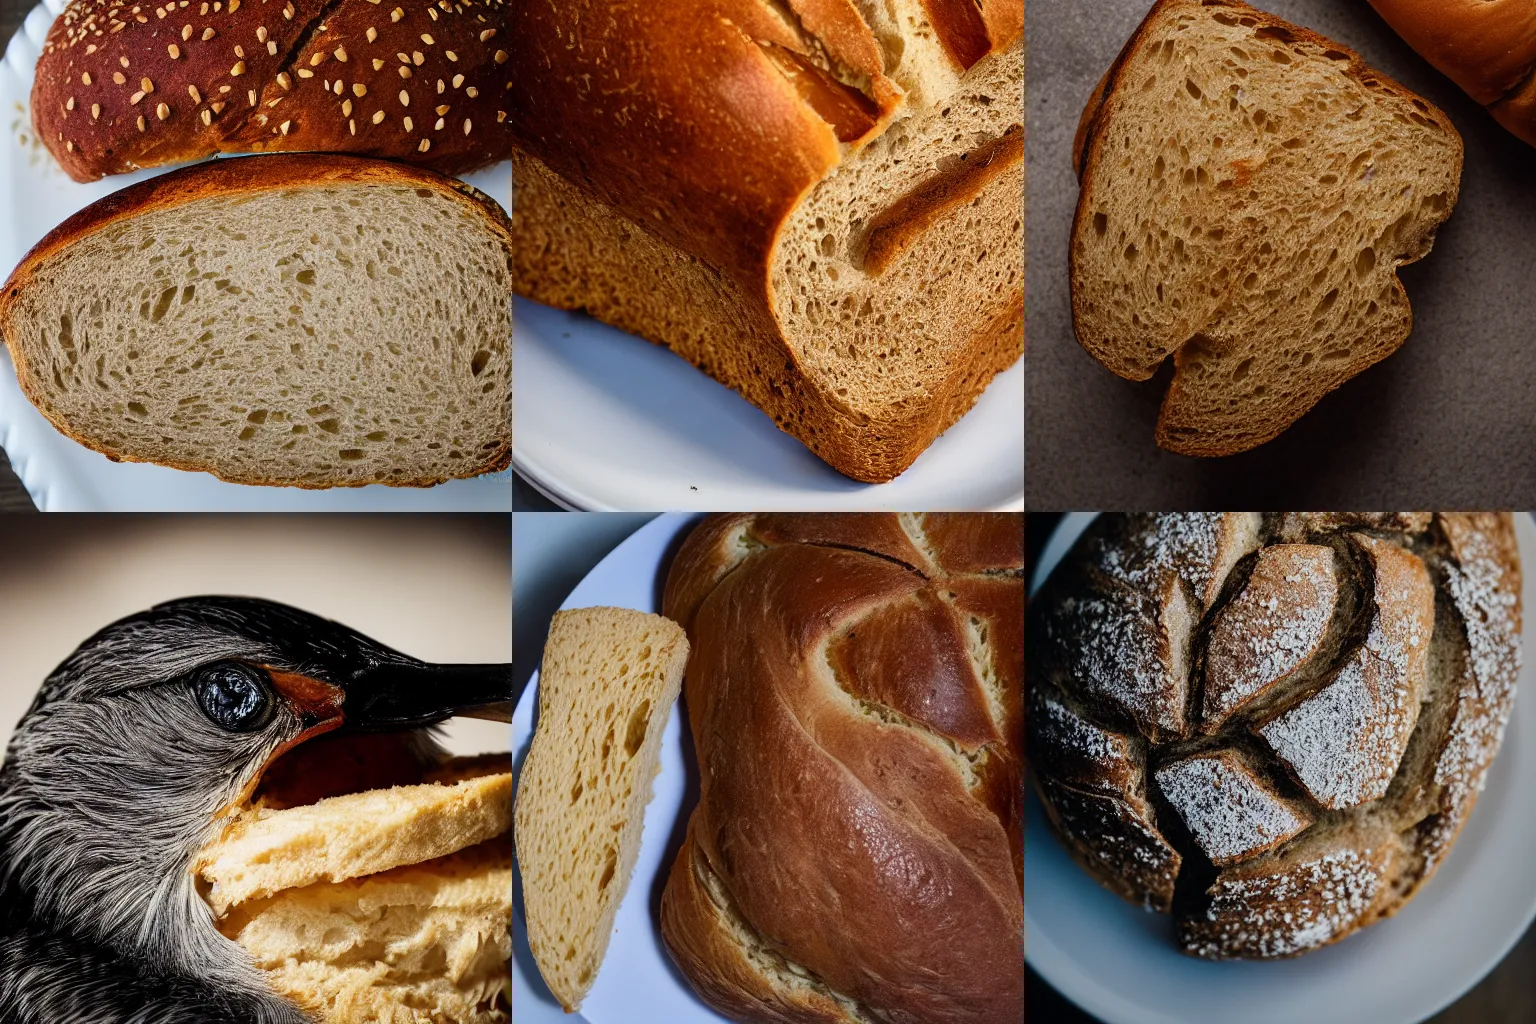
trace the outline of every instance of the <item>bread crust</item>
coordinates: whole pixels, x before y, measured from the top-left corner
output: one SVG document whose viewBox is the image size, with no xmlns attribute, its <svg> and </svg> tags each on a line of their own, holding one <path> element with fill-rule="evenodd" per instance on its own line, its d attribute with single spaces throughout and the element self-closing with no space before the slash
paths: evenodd
<svg viewBox="0 0 1536 1024">
<path fill-rule="evenodd" d="M 512 244 L 510 219 L 497 202 L 470 185 L 423 168 L 355 157 L 305 154 L 280 154 L 210 161 L 177 170 L 122 189 L 75 213 L 47 234 L 26 255 L 0 290 L 0 338 L 18 338 L 11 318 L 19 295 L 29 287 L 40 265 L 69 246 L 122 221 L 214 197 L 293 189 L 357 185 L 406 186 L 428 189 L 451 198 L 471 212 L 504 242 L 510 270 Z M 48 403 L 46 390 L 34 382 L 26 358 L 13 358 L 18 380 L 24 394 L 61 434 L 116 461 L 151 462 L 128 451 L 115 450 L 71 427 Z M 212 462 L 155 462 L 183 470 L 210 473 L 232 483 L 268 486 L 295 486 L 308 489 L 388 483 L 395 486 L 430 487 L 447 481 L 448 477 L 317 482 L 238 476 L 221 472 Z M 505 470 L 511 463 L 510 423 L 502 446 L 487 453 L 470 476 Z"/>
<path fill-rule="evenodd" d="M 1140 621 L 1141 608 L 1187 560 L 1176 542 L 1199 516 L 1105 514 L 1031 601 L 1030 747 L 1035 780 L 1053 826 L 1079 862 L 1110 890 L 1175 915 L 1184 952 L 1217 959 L 1293 956 L 1340 939 L 1401 909 L 1434 873 L 1472 809 L 1507 722 L 1520 662 L 1521 568 L 1509 513 L 1284 513 L 1265 516 L 1253 555 L 1235 565 L 1209 598 L 1196 603 L 1190 674 L 1198 677 L 1216 626 L 1233 607 L 1266 607 L 1274 614 L 1244 621 L 1253 647 L 1233 646 L 1227 661 L 1287 673 L 1298 655 L 1308 664 L 1247 707 L 1238 707 L 1191 742 L 1179 731 L 1152 736 L 1143 723 L 1156 695 L 1126 693 L 1119 707 L 1094 698 L 1070 654 L 1103 634 L 1113 642 L 1095 647 L 1106 671 L 1135 672 L 1134 658 L 1154 651 L 1156 636 L 1114 624 Z M 1272 571 L 1302 545 L 1331 548 L 1337 567 L 1337 604 L 1294 566 Z M 1302 709 L 1324 707 L 1332 695 L 1332 712 L 1311 714 L 1280 747 L 1268 736 L 1271 724 Z M 1325 608 L 1332 620 L 1319 642 L 1315 621 L 1301 622 L 1311 608 Z M 1276 591 L 1289 582 L 1300 601 Z"/>
<path fill-rule="evenodd" d="M 885 482 L 898 475 L 970 408 L 993 377 L 1016 361 L 1022 350 L 1022 290 L 1000 308 L 979 308 L 942 376 L 908 399 L 861 409 L 793 348 L 778 312 L 772 272 L 789 224 L 815 188 L 880 135 L 904 108 L 901 90 L 884 74 L 879 41 L 851 0 L 805 0 L 774 6 L 751 0 L 709 0 L 693 4 L 579 0 L 561 5 L 523 4 L 513 13 L 515 176 L 519 184 L 517 286 L 521 294 L 562 308 L 579 309 L 674 351 L 751 401 L 840 472 L 864 482 Z M 868 240 L 873 276 L 963 212 L 976 194 L 1022 193 L 1022 142 L 1014 132 L 983 145 L 980 164 L 946 170 L 896 200 Z M 958 70 L 1008 49 L 1021 36 L 1022 2 L 928 0 L 936 26 L 954 26 L 966 43 L 940 33 Z M 828 112 L 827 93 L 863 112 L 852 126 Z M 975 49 L 972 31 L 984 32 L 986 49 Z"/>
<path fill-rule="evenodd" d="M 664 608 L 688 627 L 694 649 L 684 687 L 701 773 L 701 799 L 662 898 L 663 937 L 678 964 L 707 1003 L 736 1019 L 801 1024 L 858 1024 L 874 1018 L 935 1024 L 1016 1024 L 1022 1014 L 1022 833 L 1017 815 L 1021 776 L 1021 635 L 1006 620 L 1018 620 L 1022 598 L 1022 549 L 978 573 L 952 570 L 1019 533 L 1020 516 L 970 524 L 894 516 L 739 516 L 711 518 L 686 540 L 668 577 Z M 971 658 L 993 665 L 998 683 L 986 684 Z M 977 779 L 969 779 L 957 750 L 972 752 Z M 988 638 L 978 649 L 968 618 L 982 622 Z M 960 534 L 982 539 L 962 556 Z M 921 559 L 921 571 L 885 552 Z M 977 583 L 989 592 L 946 594 Z M 978 653 L 956 662 L 957 644 Z M 912 889 L 919 875 L 936 884 Z"/>
<path fill-rule="evenodd" d="M 1519 0 L 1370 0 L 1373 7 L 1404 40 L 1478 102 L 1485 106 L 1504 127 L 1529 144 L 1536 145 L 1536 109 L 1532 108 L 1536 90 L 1536 7 Z"/>
<path fill-rule="evenodd" d="M 464 0 L 443 9 L 428 0 L 400 0 L 393 10 L 366 0 L 230 0 L 227 4 L 128 8 L 111 0 L 73 0 L 50 29 L 31 93 L 36 134 L 76 181 L 224 153 L 326 151 L 390 158 L 458 174 L 508 158 L 511 145 L 507 90 L 511 72 L 506 39 L 510 0 Z"/>
</svg>

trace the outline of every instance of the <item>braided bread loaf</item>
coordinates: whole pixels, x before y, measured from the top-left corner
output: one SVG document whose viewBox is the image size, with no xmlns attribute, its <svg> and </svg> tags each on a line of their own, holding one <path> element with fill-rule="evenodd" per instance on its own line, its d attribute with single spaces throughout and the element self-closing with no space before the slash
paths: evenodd
<svg viewBox="0 0 1536 1024">
<path fill-rule="evenodd" d="M 1021 770 L 1022 758 L 1022 518 L 1017 516 L 773 515 L 712 516 L 692 533 L 678 553 L 665 586 L 664 612 L 684 625 L 693 647 L 684 690 L 701 773 L 701 796 L 661 900 L 662 934 L 673 957 L 705 1002 L 734 1020 L 791 1024 L 1018 1024 L 1023 1015 Z"/>
<path fill-rule="evenodd" d="M 1399 910 L 1435 872 L 1471 812 L 1511 710 L 1520 660 L 1520 572 L 1511 516 L 1492 513 L 1210 513 L 1173 515 L 1116 514 L 1101 517 L 1038 594 L 1030 609 L 1030 756 L 1039 793 L 1056 830 L 1082 865 L 1114 892 L 1176 917 L 1179 944 L 1188 954 L 1217 959 L 1291 956 L 1328 944 Z"/>
<path fill-rule="evenodd" d="M 50 30 L 33 84 L 32 107 L 35 130 L 66 171 L 77 181 L 224 153 L 323 151 L 397 159 L 455 175 L 511 156 L 507 23 L 511 0 L 129 0 L 72 0 Z"/>
</svg>

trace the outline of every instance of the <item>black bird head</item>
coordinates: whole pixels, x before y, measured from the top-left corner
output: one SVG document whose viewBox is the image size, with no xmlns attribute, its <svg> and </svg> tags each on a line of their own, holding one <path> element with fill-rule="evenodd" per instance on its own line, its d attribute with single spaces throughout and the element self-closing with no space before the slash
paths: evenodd
<svg viewBox="0 0 1536 1024">
<path fill-rule="evenodd" d="M 170 602 L 113 623 L 87 640 L 50 675 L 11 739 L 0 778 L 0 895 L 58 935 L 90 945 L 150 975 L 194 977 L 219 990 L 249 994 L 243 1013 L 252 1021 L 304 1020 L 292 1007 L 270 996 L 239 948 L 219 934 L 189 869 L 195 854 L 218 834 L 220 813 L 251 792 L 268 765 L 296 746 L 321 735 L 363 731 L 416 731 L 424 750 L 434 747 L 426 728 L 457 714 L 506 720 L 510 709 L 510 665 L 433 665 L 408 657 L 342 625 L 275 602 L 231 597 L 197 597 Z M 0 1008 L 6 1005 L 6 979 L 0 976 Z"/>
</svg>

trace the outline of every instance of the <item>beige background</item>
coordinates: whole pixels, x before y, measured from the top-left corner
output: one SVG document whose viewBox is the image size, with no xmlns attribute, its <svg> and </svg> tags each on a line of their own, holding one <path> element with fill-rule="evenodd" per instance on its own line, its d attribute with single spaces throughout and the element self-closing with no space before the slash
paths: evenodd
<svg viewBox="0 0 1536 1024">
<path fill-rule="evenodd" d="M 45 517 L 0 515 L 0 743 L 5 742 L 42 681 L 81 641 L 109 622 L 171 598 L 211 593 L 261 597 L 281 601 L 342 622 L 414 657 L 444 662 L 509 662 L 511 658 L 510 518 L 506 516 L 87 516 Z M 457 754 L 510 749 L 506 725 L 458 719 L 448 725 L 449 745 Z"/>
</svg>

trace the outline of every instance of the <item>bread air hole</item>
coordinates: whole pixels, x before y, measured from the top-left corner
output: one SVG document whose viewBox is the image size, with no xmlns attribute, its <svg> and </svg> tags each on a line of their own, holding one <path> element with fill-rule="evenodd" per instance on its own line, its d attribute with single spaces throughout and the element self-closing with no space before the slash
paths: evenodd
<svg viewBox="0 0 1536 1024">
<path fill-rule="evenodd" d="M 631 715 L 627 727 L 625 741 L 625 749 L 628 757 L 633 758 L 643 744 L 648 730 L 648 717 L 650 709 L 650 700 L 642 702 Z"/>
<path fill-rule="evenodd" d="M 600 877 L 598 885 L 599 891 L 604 891 L 611 882 L 616 872 L 617 856 L 617 849 L 611 845 L 606 852 L 603 872 Z"/>
</svg>

